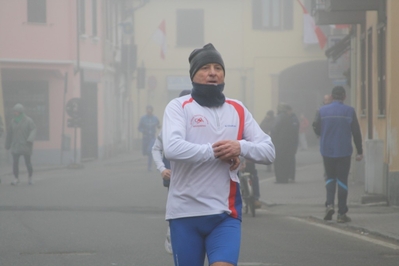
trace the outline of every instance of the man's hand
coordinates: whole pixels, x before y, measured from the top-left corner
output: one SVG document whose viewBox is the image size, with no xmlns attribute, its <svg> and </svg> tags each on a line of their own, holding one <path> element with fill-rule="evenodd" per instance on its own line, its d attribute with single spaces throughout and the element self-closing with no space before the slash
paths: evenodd
<svg viewBox="0 0 399 266">
<path fill-rule="evenodd" d="M 170 180 L 171 175 L 171 171 L 170 169 L 166 169 L 162 171 L 161 175 L 164 180 Z"/>
<path fill-rule="evenodd" d="M 240 155 L 241 149 L 239 141 L 235 140 L 223 140 L 215 143 L 212 146 L 214 154 L 215 157 L 221 160 L 226 161 L 234 160 Z"/>
<path fill-rule="evenodd" d="M 222 160 L 225 162 L 230 164 L 230 171 L 236 170 L 240 165 L 240 161 L 239 157 L 235 157 L 235 158 L 227 160 Z"/>
<path fill-rule="evenodd" d="M 363 159 L 363 155 L 362 154 L 358 154 L 356 157 L 356 161 L 361 161 Z"/>
</svg>

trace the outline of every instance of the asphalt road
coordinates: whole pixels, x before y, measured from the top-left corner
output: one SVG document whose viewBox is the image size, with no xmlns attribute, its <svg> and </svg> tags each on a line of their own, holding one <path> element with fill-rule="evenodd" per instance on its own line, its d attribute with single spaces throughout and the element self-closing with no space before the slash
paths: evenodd
<svg viewBox="0 0 399 266">
<path fill-rule="evenodd" d="M 164 219 L 166 189 L 162 187 L 158 171 L 147 172 L 144 158 L 138 161 L 125 161 L 110 163 L 91 163 L 81 170 L 61 170 L 36 173 L 34 186 L 29 186 L 26 177 L 22 176 L 20 185 L 16 187 L 9 185 L 11 179 L 3 179 L 0 188 L 0 266 L 7 266 L 83 266 L 132 266 L 158 266 L 173 265 L 172 257 L 164 251 L 164 241 L 167 225 Z M 387 265 L 398 265 L 399 254 L 397 250 L 372 242 L 364 241 L 349 234 L 341 234 L 303 219 L 293 218 L 281 209 L 266 209 L 258 210 L 256 217 L 244 216 L 243 223 L 242 246 L 239 265 L 245 266 L 270 265 L 312 266 L 329 265 Z"/>
</svg>

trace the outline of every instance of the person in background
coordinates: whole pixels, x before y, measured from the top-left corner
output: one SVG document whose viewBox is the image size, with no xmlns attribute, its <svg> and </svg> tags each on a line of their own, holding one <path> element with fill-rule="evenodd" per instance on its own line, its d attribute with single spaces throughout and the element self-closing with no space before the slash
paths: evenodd
<svg viewBox="0 0 399 266">
<path fill-rule="evenodd" d="M 306 136 L 307 132 L 308 129 L 310 124 L 308 120 L 304 115 L 303 112 L 300 116 L 299 123 L 299 146 L 300 150 L 307 150 L 308 148 Z"/>
<path fill-rule="evenodd" d="M 13 108 L 14 116 L 10 123 L 7 131 L 5 148 L 11 151 L 13 158 L 13 167 L 14 181 L 10 184 L 15 185 L 20 183 L 19 176 L 19 160 L 20 156 L 24 156 L 25 163 L 28 173 L 28 180 L 30 185 L 34 184 L 32 178 L 33 173 L 33 169 L 31 161 L 31 157 L 33 148 L 33 143 L 35 139 L 36 135 L 36 126 L 31 118 L 25 115 L 23 105 L 18 103 Z"/>
<path fill-rule="evenodd" d="M 264 119 L 262 121 L 260 125 L 261 129 L 267 134 L 270 135 L 271 133 L 272 128 L 275 122 L 275 117 L 274 112 L 273 110 L 269 110 L 266 115 Z M 266 171 L 268 172 L 272 172 L 272 164 L 268 164 L 267 166 L 266 164 Z"/>
<path fill-rule="evenodd" d="M 298 140 L 299 122 L 289 105 L 281 102 L 278 106 L 278 111 L 274 126 L 273 127 L 271 133 L 271 137 L 276 149 L 276 158 L 274 164 L 275 173 L 276 179 L 276 183 L 284 183 L 293 182 L 295 179 L 295 156 L 297 151 L 298 145 Z"/>
<path fill-rule="evenodd" d="M 156 137 L 156 132 L 159 127 L 160 129 L 160 123 L 158 119 L 154 114 L 153 116 L 153 107 L 149 104 L 146 109 L 147 114 L 141 117 L 139 124 L 138 129 L 142 134 L 143 138 L 142 139 L 142 153 L 144 156 L 148 156 L 147 168 L 149 172 L 150 171 L 152 170 L 152 148 L 154 144 Z"/>
<path fill-rule="evenodd" d="M 353 150 L 352 143 L 352 137 L 355 144 L 357 152 L 356 160 L 359 161 L 363 159 L 362 138 L 360 128 L 354 108 L 343 103 L 346 97 L 346 90 L 341 86 L 335 86 L 332 91 L 332 103 L 322 106 L 317 113 L 313 126 L 314 131 L 316 135 L 320 136 L 320 152 L 323 157 L 323 161 L 326 174 L 326 200 L 325 204 L 326 208 L 324 220 L 332 220 L 333 214 L 335 213 L 334 204 L 337 184 L 338 186 L 338 213 L 337 222 L 342 223 L 350 222 L 351 220 L 346 214 L 348 211 L 347 201 L 348 191 L 348 178 Z"/>
<path fill-rule="evenodd" d="M 332 102 L 332 98 L 331 94 L 325 94 L 323 98 L 323 102 L 321 106 L 319 107 L 330 104 Z M 315 121 L 317 121 L 319 113 L 318 109 L 316 112 L 316 114 L 314 120 Z M 327 177 L 326 172 L 324 169 L 324 173 L 323 175 L 325 180 L 328 180 L 326 179 Z M 313 122 L 312 125 L 313 129 L 315 128 L 315 124 L 314 123 L 316 122 Z M 317 136 L 318 138 L 320 137 L 318 136 Z"/>
<path fill-rule="evenodd" d="M 162 131 L 161 131 L 158 136 L 152 148 L 152 154 L 154 162 L 157 168 L 161 175 L 163 182 L 163 186 L 169 188 L 171 172 L 170 161 L 165 158 L 163 150 Z M 170 238 L 170 229 L 168 226 L 168 228 L 165 241 L 165 249 L 167 253 L 172 254 L 172 248 Z M 183 90 L 179 95 L 179 97 L 190 94 L 192 90 Z"/>
<path fill-rule="evenodd" d="M 166 219 L 170 224 L 173 253 L 175 265 L 188 266 L 203 266 L 206 254 L 210 266 L 222 266 L 237 265 L 240 251 L 241 233 L 241 221 L 242 203 L 237 172 L 240 164 L 239 156 L 263 164 L 271 163 L 274 159 L 274 147 L 269 136 L 263 132 L 251 114 L 241 102 L 227 98 L 223 93 L 224 87 L 225 67 L 221 55 L 212 44 L 207 44 L 203 48 L 195 49 L 189 56 L 190 69 L 189 71 L 193 86 L 192 93 L 172 100 L 167 106 L 164 113 L 162 135 L 165 157 L 170 160 L 172 172 L 166 208 Z"/>
<path fill-rule="evenodd" d="M 332 100 L 332 96 L 329 94 L 325 94 L 327 95 L 324 95 L 323 101 L 323 105 L 326 105 L 331 103 L 333 99 Z"/>
</svg>

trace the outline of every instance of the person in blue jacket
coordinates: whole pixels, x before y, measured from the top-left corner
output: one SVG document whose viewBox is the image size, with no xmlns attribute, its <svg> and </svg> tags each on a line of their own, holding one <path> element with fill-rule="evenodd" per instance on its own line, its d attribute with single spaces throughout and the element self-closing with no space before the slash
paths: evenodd
<svg viewBox="0 0 399 266">
<path fill-rule="evenodd" d="M 323 160 L 326 173 L 326 187 L 327 197 L 325 205 L 326 209 L 324 220 L 332 220 L 332 217 L 335 212 L 334 207 L 335 192 L 338 184 L 338 213 L 337 222 L 341 223 L 350 222 L 351 220 L 346 214 L 348 211 L 347 201 L 348 191 L 348 177 L 351 161 L 351 156 L 353 151 L 352 142 L 352 136 L 357 152 L 356 160 L 359 161 L 363 159 L 362 138 L 360 128 L 354 108 L 343 103 L 346 97 L 345 89 L 341 86 L 335 86 L 332 91 L 332 103 L 320 107 L 313 123 L 314 132 L 320 137 L 320 150 Z"/>
</svg>

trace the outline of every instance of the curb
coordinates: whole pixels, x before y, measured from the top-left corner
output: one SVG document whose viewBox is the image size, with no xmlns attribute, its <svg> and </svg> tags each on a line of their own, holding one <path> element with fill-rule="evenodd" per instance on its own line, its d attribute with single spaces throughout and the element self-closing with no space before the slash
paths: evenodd
<svg viewBox="0 0 399 266">
<path fill-rule="evenodd" d="M 336 223 L 329 221 L 327 222 L 323 219 L 312 215 L 307 217 L 315 222 L 317 222 L 325 225 L 330 226 L 344 230 L 348 230 L 354 232 L 367 236 L 368 235 L 372 237 L 381 238 L 388 240 L 393 243 L 397 245 L 399 245 L 399 238 L 393 237 L 389 235 L 381 233 L 376 231 L 372 231 L 363 227 L 351 224 L 353 221 L 349 223 Z"/>
</svg>

